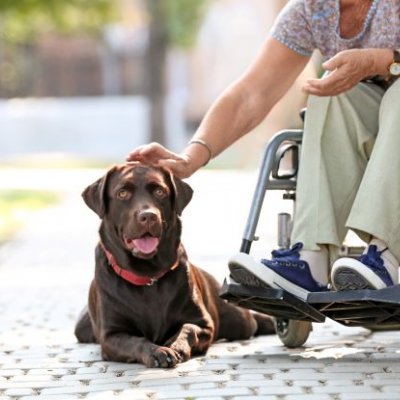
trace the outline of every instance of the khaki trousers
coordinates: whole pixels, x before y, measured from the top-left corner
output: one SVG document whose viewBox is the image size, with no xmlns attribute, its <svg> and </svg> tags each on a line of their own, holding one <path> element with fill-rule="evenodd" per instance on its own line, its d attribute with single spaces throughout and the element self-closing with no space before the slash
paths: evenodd
<svg viewBox="0 0 400 400">
<path fill-rule="evenodd" d="M 347 92 L 334 97 L 322 97 L 310 96 L 307 108 L 298 181 L 294 223 L 291 243 L 302 242 L 306 250 L 319 250 L 318 244 L 329 244 L 331 251 L 342 244 L 348 229 L 355 231 L 361 239 L 368 243 L 372 235 L 385 241 L 391 251 L 400 261 L 400 78 L 386 92 L 375 84 L 361 83 Z"/>
</svg>

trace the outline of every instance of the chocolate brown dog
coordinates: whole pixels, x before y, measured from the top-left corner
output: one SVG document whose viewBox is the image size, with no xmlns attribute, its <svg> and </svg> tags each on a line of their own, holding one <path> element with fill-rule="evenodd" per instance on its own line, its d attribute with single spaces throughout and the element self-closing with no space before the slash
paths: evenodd
<svg viewBox="0 0 400 400">
<path fill-rule="evenodd" d="M 100 241 L 96 249 L 96 261 L 95 276 L 90 288 L 88 308 L 83 311 L 75 329 L 75 335 L 81 343 L 96 342 L 100 344 L 103 360 L 144 363 L 147 367 L 173 367 L 179 362 L 187 360 L 193 355 L 204 354 L 214 340 L 224 338 L 228 340 L 247 339 L 253 335 L 274 333 L 273 323 L 267 315 L 254 314 L 226 302 L 218 297 L 219 287 L 214 278 L 190 263 L 180 242 L 181 230 L 180 214 L 192 197 L 192 190 L 189 185 L 162 169 L 137 164 L 114 167 L 104 176 L 85 189 L 83 198 L 87 205 L 101 218 Z"/>
</svg>

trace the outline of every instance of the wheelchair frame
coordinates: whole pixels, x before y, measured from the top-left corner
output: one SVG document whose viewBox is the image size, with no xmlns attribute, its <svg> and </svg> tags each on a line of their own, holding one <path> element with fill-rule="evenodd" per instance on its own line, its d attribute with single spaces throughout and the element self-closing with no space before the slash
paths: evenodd
<svg viewBox="0 0 400 400">
<path fill-rule="evenodd" d="M 248 286 L 239 284 L 227 276 L 221 291 L 221 297 L 240 306 L 275 316 L 277 334 L 286 347 L 298 347 L 305 343 L 312 329 L 312 322 L 324 323 L 326 316 L 346 326 L 363 326 L 372 330 L 395 329 L 400 329 L 400 285 L 378 290 L 361 290 L 337 292 L 326 292 L 310 293 L 305 301 L 281 289 Z M 303 132 L 300 128 L 280 131 L 272 137 L 265 149 L 258 178 L 244 232 L 240 249 L 241 253 L 250 253 L 252 242 L 259 239 L 255 236 L 258 222 L 262 209 L 265 204 L 265 195 L 268 190 L 284 190 L 283 198 L 295 201 L 297 178 Z M 290 231 L 284 225 L 289 221 L 285 220 L 278 234 L 278 247 L 290 247 Z M 291 152 L 292 158 L 292 168 L 288 171 L 281 171 L 280 166 L 282 159 Z M 355 256 L 359 254 L 360 248 L 345 248 L 342 252 L 349 256 Z"/>
</svg>

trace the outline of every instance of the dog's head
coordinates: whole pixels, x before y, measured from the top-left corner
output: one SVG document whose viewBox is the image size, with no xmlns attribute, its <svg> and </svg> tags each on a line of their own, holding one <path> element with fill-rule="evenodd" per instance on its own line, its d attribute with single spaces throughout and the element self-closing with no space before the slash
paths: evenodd
<svg viewBox="0 0 400 400">
<path fill-rule="evenodd" d="M 191 199 L 193 191 L 190 186 L 164 169 L 136 164 L 113 167 L 101 178 L 86 188 L 82 194 L 85 203 L 102 219 L 106 234 L 112 236 L 113 241 L 118 240 L 119 244 L 136 257 L 145 259 L 152 258 L 157 252 L 161 242 L 167 240 L 173 229 L 175 235 L 180 235 L 179 216 Z"/>
</svg>

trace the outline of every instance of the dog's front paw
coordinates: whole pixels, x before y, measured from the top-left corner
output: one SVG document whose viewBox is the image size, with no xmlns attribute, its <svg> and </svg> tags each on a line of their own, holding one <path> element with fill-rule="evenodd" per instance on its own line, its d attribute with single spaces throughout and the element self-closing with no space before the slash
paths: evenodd
<svg viewBox="0 0 400 400">
<path fill-rule="evenodd" d="M 177 363 L 181 361 L 179 356 L 174 350 L 167 347 L 157 347 L 145 358 L 144 363 L 146 367 L 151 368 L 170 368 L 175 367 Z"/>
<path fill-rule="evenodd" d="M 187 342 L 183 342 L 183 344 L 181 340 L 181 342 L 176 342 L 174 343 L 170 346 L 173 351 L 178 355 L 179 361 L 180 362 L 188 361 L 191 357 L 191 348 Z"/>
</svg>

